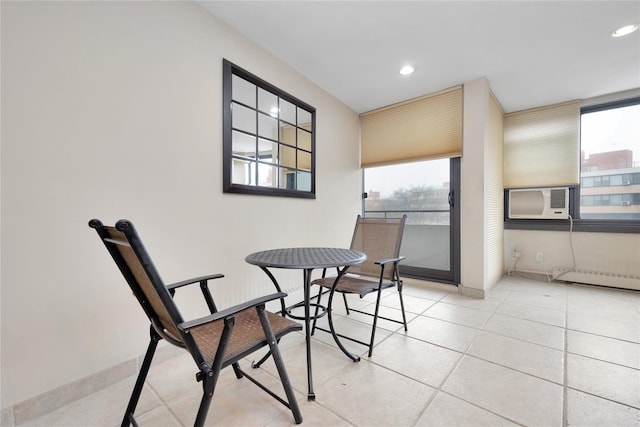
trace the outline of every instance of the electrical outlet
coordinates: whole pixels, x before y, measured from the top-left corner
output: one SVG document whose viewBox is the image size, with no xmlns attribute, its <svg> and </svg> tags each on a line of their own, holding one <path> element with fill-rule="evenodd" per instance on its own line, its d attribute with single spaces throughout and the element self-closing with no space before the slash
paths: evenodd
<svg viewBox="0 0 640 427">
<path fill-rule="evenodd" d="M 513 249 L 512 255 L 512 259 L 517 260 L 520 256 L 520 252 L 518 248 L 517 247 Z"/>
<path fill-rule="evenodd" d="M 536 261 L 539 262 L 543 262 L 544 258 L 543 259 L 543 254 L 542 252 L 538 252 L 536 255 Z"/>
</svg>

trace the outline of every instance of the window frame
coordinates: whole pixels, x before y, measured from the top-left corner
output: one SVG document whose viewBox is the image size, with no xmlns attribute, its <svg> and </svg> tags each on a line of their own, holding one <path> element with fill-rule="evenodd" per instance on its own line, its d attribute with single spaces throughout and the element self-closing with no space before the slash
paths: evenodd
<svg viewBox="0 0 640 427">
<path fill-rule="evenodd" d="M 640 220 L 630 219 L 580 219 L 580 205 L 582 177 L 580 177 L 580 184 L 569 186 L 569 214 L 572 219 L 560 220 L 536 219 L 508 219 L 508 197 L 509 189 L 505 188 L 504 193 L 505 200 L 504 221 L 504 229 L 510 229 L 536 230 L 567 231 L 571 228 L 573 231 L 588 232 L 623 233 L 640 233 Z M 583 114 L 635 105 L 640 105 L 640 96 L 626 99 L 581 107 L 580 112 L 581 119 Z"/>
<path fill-rule="evenodd" d="M 227 60 L 223 58 L 223 192 L 255 195 L 316 199 L 316 185 L 315 181 L 316 171 L 316 112 L 315 108 Z M 310 152 L 297 147 L 293 147 L 281 141 L 268 139 L 268 141 L 287 147 L 310 154 L 310 170 L 305 172 L 310 172 L 310 191 L 267 186 L 241 184 L 232 182 L 233 170 L 232 163 L 234 159 L 240 159 L 233 154 L 233 103 L 244 105 L 237 100 L 233 100 L 232 86 L 233 76 L 239 77 L 256 86 L 258 93 L 261 89 L 278 97 L 309 113 L 311 117 L 310 142 Z M 291 167 L 283 164 L 279 155 L 273 167 L 292 169 L 296 174 L 302 170 L 297 167 Z M 258 121 L 261 113 L 257 102 L 255 107 L 249 106 L 244 106 L 255 110 Z M 246 133 L 260 140 L 259 131 L 256 127 L 256 134 Z M 305 130 L 296 123 L 294 128 Z M 257 156 L 255 162 L 259 164 Z"/>
</svg>

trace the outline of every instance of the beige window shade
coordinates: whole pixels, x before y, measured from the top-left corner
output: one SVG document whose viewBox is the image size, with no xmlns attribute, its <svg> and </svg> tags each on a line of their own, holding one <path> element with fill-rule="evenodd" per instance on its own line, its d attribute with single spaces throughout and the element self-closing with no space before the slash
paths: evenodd
<svg viewBox="0 0 640 427">
<path fill-rule="evenodd" d="M 369 112 L 361 115 L 361 167 L 367 167 L 433 158 L 440 158 L 460 156 L 462 152 L 462 85 L 447 90 Z"/>
<path fill-rule="evenodd" d="M 566 185 L 579 184 L 580 150 L 579 140 L 580 122 L 580 101 L 573 101 L 539 108 L 506 114 L 504 122 L 504 187 L 520 187 Z"/>
</svg>

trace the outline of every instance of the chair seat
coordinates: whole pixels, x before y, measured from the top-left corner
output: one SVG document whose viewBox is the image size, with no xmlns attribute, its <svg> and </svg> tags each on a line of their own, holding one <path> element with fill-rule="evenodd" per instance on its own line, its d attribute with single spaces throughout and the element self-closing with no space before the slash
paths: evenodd
<svg viewBox="0 0 640 427">
<path fill-rule="evenodd" d="M 379 283 L 378 279 L 358 277 L 347 274 L 340 279 L 336 288 L 336 292 L 357 294 L 362 298 L 369 293 L 374 292 L 378 290 Z M 320 278 L 313 281 L 311 285 L 318 285 L 326 288 L 331 289 L 335 281 L 335 277 L 328 277 L 326 278 Z M 383 281 L 381 289 L 385 289 L 394 286 L 394 283 L 390 281 Z"/>
<path fill-rule="evenodd" d="M 223 367 L 231 364 L 266 344 L 266 338 L 259 319 L 255 309 L 251 308 L 243 311 L 235 315 L 235 324 L 225 352 Z M 192 328 L 191 333 L 198 346 L 208 361 L 212 364 L 223 329 L 223 322 L 219 321 Z M 289 332 L 303 329 L 299 323 L 270 312 L 266 312 L 272 327 L 275 337 L 278 339 Z"/>
</svg>

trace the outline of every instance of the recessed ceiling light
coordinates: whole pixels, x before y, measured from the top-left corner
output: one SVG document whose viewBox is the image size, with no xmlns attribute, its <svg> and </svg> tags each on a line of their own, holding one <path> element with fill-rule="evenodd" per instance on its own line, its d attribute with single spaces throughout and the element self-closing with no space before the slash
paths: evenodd
<svg viewBox="0 0 640 427">
<path fill-rule="evenodd" d="M 617 29 L 617 30 L 613 31 L 611 35 L 614 37 L 621 37 L 632 33 L 638 29 L 638 25 L 636 24 L 630 24 Z"/>
<path fill-rule="evenodd" d="M 400 74 L 403 75 L 409 75 L 413 73 L 415 68 L 409 65 L 406 65 L 400 69 Z"/>
</svg>

